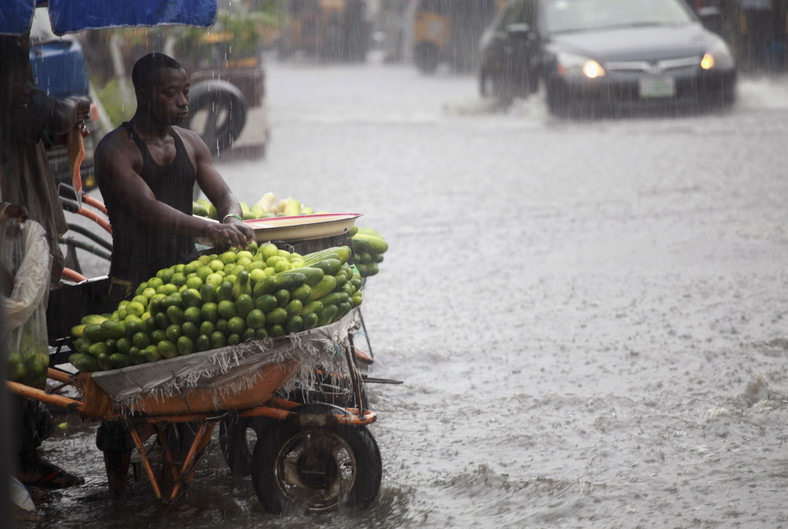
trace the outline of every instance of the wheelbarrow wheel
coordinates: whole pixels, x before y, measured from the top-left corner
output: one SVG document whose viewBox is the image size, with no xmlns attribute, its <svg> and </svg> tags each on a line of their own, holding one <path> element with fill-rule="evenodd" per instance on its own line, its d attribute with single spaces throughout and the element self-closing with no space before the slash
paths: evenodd
<svg viewBox="0 0 788 529">
<path fill-rule="evenodd" d="M 380 452 L 374 438 L 365 427 L 335 426 L 303 427 L 287 423 L 279 423 L 255 446 L 252 463 L 252 480 L 257 495 L 266 511 L 277 514 L 294 508 L 314 512 L 332 511 L 341 505 L 365 510 L 379 493 L 382 471 Z"/>
<path fill-rule="evenodd" d="M 248 418 L 240 417 L 236 414 L 230 414 L 220 421 L 219 439 L 220 449 L 233 477 L 243 477 L 251 475 L 252 453 L 255 445 L 262 437 L 272 421 L 264 417 L 256 417 Z"/>
</svg>

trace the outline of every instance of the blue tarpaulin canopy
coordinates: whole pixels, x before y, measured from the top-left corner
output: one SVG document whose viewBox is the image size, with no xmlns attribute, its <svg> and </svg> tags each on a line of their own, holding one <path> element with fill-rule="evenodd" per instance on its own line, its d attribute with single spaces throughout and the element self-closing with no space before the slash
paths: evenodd
<svg viewBox="0 0 788 529">
<path fill-rule="evenodd" d="M 53 31 L 59 35 L 93 29 L 120 27 L 152 26 L 166 24 L 176 24 L 203 27 L 210 27 L 215 23 L 217 12 L 217 0 L 50 0 L 46 1 L 26 0 L 0 0 L 0 34 L 21 35 L 29 29 L 36 5 L 48 5 Z"/>
</svg>

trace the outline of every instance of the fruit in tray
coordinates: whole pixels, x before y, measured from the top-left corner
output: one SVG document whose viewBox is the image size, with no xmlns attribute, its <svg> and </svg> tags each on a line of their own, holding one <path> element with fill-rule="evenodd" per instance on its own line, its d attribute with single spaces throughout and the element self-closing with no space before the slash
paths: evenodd
<svg viewBox="0 0 788 529">
<path fill-rule="evenodd" d="M 292 216 L 313 214 L 316 212 L 311 208 L 303 206 L 300 202 L 292 198 L 277 200 L 272 192 L 264 195 L 254 205 L 250 206 L 246 202 L 241 202 L 242 216 L 245 220 L 249 220 L 279 216 Z M 206 198 L 200 198 L 193 202 L 193 215 L 217 219 L 216 209 Z"/>
<path fill-rule="evenodd" d="M 370 228 L 360 228 L 355 226 L 350 231 L 355 259 L 354 261 L 362 277 L 372 276 L 379 272 L 379 265 L 383 260 L 383 255 L 388 249 L 388 245 L 384 238 L 376 231 Z M 298 201 L 292 198 L 277 200 L 274 194 L 269 192 L 264 195 L 260 200 L 250 207 L 245 203 L 241 203 L 243 218 L 247 220 L 277 216 L 293 216 L 311 214 L 315 213 L 312 208 L 305 207 Z M 203 197 L 193 203 L 193 214 L 200 216 L 216 219 L 216 208 Z"/>
<path fill-rule="evenodd" d="M 278 337 L 333 323 L 361 304 L 361 276 L 356 267 L 347 264 L 352 250 L 347 246 L 334 247 L 302 256 L 278 248 L 273 244 L 268 243 L 246 250 L 229 250 L 221 254 L 205 255 L 194 261 L 159 270 L 156 275 L 140 285 L 132 299 L 122 301 L 112 314 L 86 316 L 71 330 L 75 352 L 68 359 L 80 371 L 110 370 L 237 344 L 247 340 Z"/>
</svg>

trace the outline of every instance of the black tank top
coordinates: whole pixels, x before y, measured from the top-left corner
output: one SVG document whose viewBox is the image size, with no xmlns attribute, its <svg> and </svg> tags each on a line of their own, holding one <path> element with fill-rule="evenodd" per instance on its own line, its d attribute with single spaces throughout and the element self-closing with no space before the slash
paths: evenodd
<svg viewBox="0 0 788 529">
<path fill-rule="evenodd" d="M 193 238 L 175 235 L 158 230 L 147 224 L 130 207 L 112 196 L 106 203 L 113 232 L 113 249 L 109 276 L 130 281 L 136 285 L 155 275 L 158 270 L 180 263 L 187 263 L 196 257 L 196 250 Z M 129 123 L 123 122 L 123 126 L 142 154 L 143 160 L 142 178 L 151 189 L 156 199 L 186 214 L 192 215 L 192 191 L 197 173 L 179 136 L 170 126 L 169 131 L 175 142 L 176 154 L 172 162 L 165 166 L 160 165 L 153 160 L 145 143 L 135 132 Z"/>
</svg>

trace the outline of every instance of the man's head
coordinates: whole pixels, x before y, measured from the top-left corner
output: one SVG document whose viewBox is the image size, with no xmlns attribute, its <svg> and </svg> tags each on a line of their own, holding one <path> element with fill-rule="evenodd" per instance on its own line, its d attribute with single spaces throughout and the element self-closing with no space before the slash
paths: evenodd
<svg viewBox="0 0 788 529">
<path fill-rule="evenodd" d="M 0 111 L 7 112 L 12 112 L 26 107 L 32 88 L 29 81 L 29 58 L 16 38 L 0 37 Z"/>
<path fill-rule="evenodd" d="M 132 82 L 134 86 L 138 104 L 138 112 L 142 112 L 155 121 L 169 125 L 176 125 L 182 123 L 188 115 L 188 103 L 189 85 L 188 76 L 178 61 L 166 55 L 159 53 L 151 53 L 140 58 L 135 64 L 132 71 Z"/>
</svg>

